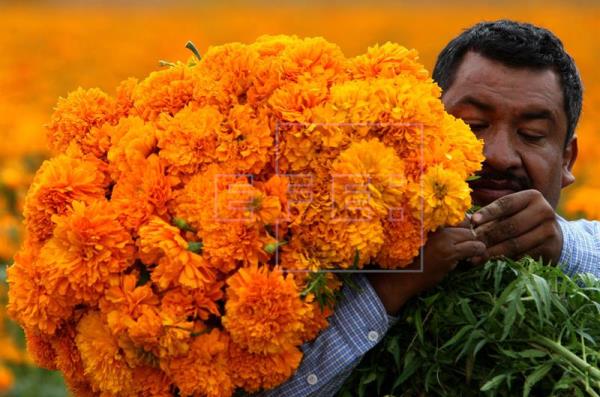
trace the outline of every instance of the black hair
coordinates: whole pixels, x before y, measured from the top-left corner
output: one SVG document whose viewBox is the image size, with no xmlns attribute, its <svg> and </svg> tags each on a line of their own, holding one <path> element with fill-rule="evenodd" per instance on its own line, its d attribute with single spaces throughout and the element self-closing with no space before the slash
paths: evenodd
<svg viewBox="0 0 600 397">
<path fill-rule="evenodd" d="M 447 44 L 438 56 L 433 73 L 433 78 L 445 92 L 452 84 L 457 70 L 465 54 L 471 50 L 485 57 L 502 63 L 510 67 L 519 67 L 539 69 L 553 69 L 560 78 L 564 100 L 564 108 L 567 118 L 567 131 L 565 144 L 569 142 L 575 131 L 581 113 L 582 105 L 583 88 L 579 73 L 572 57 L 566 52 L 560 39 L 547 29 L 530 24 L 507 20 L 499 20 L 491 22 L 481 22 L 464 31 Z"/>
</svg>

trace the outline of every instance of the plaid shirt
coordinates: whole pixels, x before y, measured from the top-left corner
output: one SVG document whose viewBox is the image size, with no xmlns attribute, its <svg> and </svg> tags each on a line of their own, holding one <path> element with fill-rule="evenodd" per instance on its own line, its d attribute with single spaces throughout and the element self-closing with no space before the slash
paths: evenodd
<svg viewBox="0 0 600 397">
<path fill-rule="evenodd" d="M 345 287 L 343 296 L 330 320 L 330 326 L 319 335 L 314 341 L 303 346 L 304 357 L 294 376 L 277 388 L 261 393 L 262 397 L 333 397 L 365 353 L 377 344 L 396 319 L 387 315 L 383 306 L 377 295 L 364 275 L 356 274 L 356 281 L 360 289 L 356 290 Z M 591 273 L 600 278 L 600 222 L 582 220 L 570 222 L 558 217 L 563 236 L 563 247 L 559 262 L 567 274 L 572 275 L 576 273 Z"/>
</svg>

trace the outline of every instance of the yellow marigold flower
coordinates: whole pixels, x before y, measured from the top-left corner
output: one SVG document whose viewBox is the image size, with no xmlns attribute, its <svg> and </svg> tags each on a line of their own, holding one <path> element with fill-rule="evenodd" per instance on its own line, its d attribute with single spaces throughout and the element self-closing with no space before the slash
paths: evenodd
<svg viewBox="0 0 600 397">
<path fill-rule="evenodd" d="M 259 174 L 269 160 L 270 155 L 273 147 L 273 135 L 269 126 L 268 121 L 264 114 L 255 112 L 250 106 L 236 105 L 230 111 L 227 121 L 218 135 L 218 145 L 216 149 L 216 156 L 217 160 L 224 162 L 242 174 Z"/>
<path fill-rule="evenodd" d="M 103 320 L 99 312 L 90 311 L 78 322 L 75 342 L 80 353 L 85 373 L 89 379 L 94 391 L 99 392 L 117 394 L 127 394 L 133 389 L 133 375 L 132 370 L 125 360 L 116 340 Z"/>
<path fill-rule="evenodd" d="M 190 347 L 189 353 L 185 356 L 172 358 L 165 364 L 163 368 L 183 395 L 199 395 L 209 397 L 228 397 L 232 395 L 234 387 L 230 377 L 230 371 L 227 359 L 230 340 L 226 334 L 217 329 L 213 329 L 208 333 L 203 334 L 195 338 Z"/>
<path fill-rule="evenodd" d="M 78 144 L 83 140 L 93 127 L 99 127 L 106 123 L 113 123 L 117 120 L 115 100 L 97 88 L 85 90 L 81 87 L 71 93 L 65 98 L 60 98 L 49 123 L 47 127 L 48 133 L 48 139 L 51 149 L 60 152 L 64 152 L 71 142 Z"/>
<path fill-rule="evenodd" d="M 119 220 L 127 227 L 134 231 L 136 230 L 153 215 L 165 215 L 167 211 L 167 205 L 172 196 L 172 187 L 178 182 L 167 176 L 164 164 L 156 154 L 152 154 L 146 159 L 136 161 L 131 172 L 124 174 L 118 180 L 112 191 L 111 199 L 120 214 Z"/>
<path fill-rule="evenodd" d="M 182 285 L 191 288 L 201 288 L 205 285 L 214 281 L 215 277 L 214 273 L 203 256 L 199 255 L 188 250 L 188 242 L 183 239 L 178 228 L 170 225 L 158 217 L 154 216 L 146 223 L 140 227 L 138 243 L 140 258 L 148 265 L 156 263 L 157 267 L 152 271 L 152 280 L 162 289 L 166 289 L 171 286 Z"/>
<path fill-rule="evenodd" d="M 276 353 L 264 354 L 252 353 L 243 348 L 235 343 L 230 343 L 228 363 L 234 385 L 252 393 L 260 390 L 273 388 L 281 384 L 291 376 L 298 366 L 302 357 L 302 353 L 295 347 Z"/>
<path fill-rule="evenodd" d="M 302 342 L 301 337 L 304 330 L 303 319 L 310 310 L 299 297 L 299 291 L 291 275 L 284 276 L 280 270 L 271 271 L 264 267 L 254 267 L 242 268 L 227 280 L 227 299 L 225 305 L 225 314 L 222 318 L 222 324 L 236 343 L 255 353 L 277 353 L 297 346 Z"/>
<path fill-rule="evenodd" d="M 24 328 L 27 350 L 36 365 L 49 370 L 57 370 L 56 361 L 56 353 L 52 345 L 52 338 L 33 329 Z"/>
<path fill-rule="evenodd" d="M 332 186 L 336 205 L 351 212 L 363 213 L 367 216 L 377 215 L 385 216 L 390 208 L 395 208 L 401 206 L 406 185 L 403 162 L 396 154 L 394 149 L 386 146 L 376 139 L 372 139 L 368 141 L 363 140 L 352 143 L 349 148 L 342 152 L 337 158 L 333 164 L 331 172 L 332 178 Z"/>
<path fill-rule="evenodd" d="M 118 215 L 112 205 L 108 202 L 99 200 L 88 205 L 82 202 L 74 201 L 72 212 L 64 216 L 54 216 L 53 220 L 56 225 L 53 238 L 49 240 L 41 250 L 39 260 L 43 266 L 47 266 L 52 278 L 64 278 L 68 283 L 70 289 L 73 293 L 72 298 L 88 303 L 95 303 L 103 295 L 107 285 L 107 281 L 112 275 L 116 275 L 128 268 L 134 262 L 135 247 L 130 234 L 117 220 Z"/>
<path fill-rule="evenodd" d="M 387 42 L 382 45 L 376 45 L 368 48 L 366 53 L 358 56 L 350 60 L 350 73 L 354 79 L 389 78 L 394 77 L 402 73 L 410 74 L 422 81 L 429 78 L 429 73 L 418 60 L 419 56 L 415 49 L 408 49 L 395 43 Z"/>
<path fill-rule="evenodd" d="M 445 169 L 439 165 L 434 165 L 429 167 L 423 176 L 422 183 L 415 183 L 408 187 L 412 193 L 410 204 L 414 217 L 420 217 L 422 214 L 426 231 L 434 230 L 443 225 L 453 225 L 458 223 L 464 219 L 465 213 L 471 206 L 470 190 L 467 183 L 461 177 L 461 175 L 454 171 Z"/>
<path fill-rule="evenodd" d="M 112 144 L 107 153 L 107 158 L 111 175 L 114 180 L 118 180 L 123 173 L 135 173 L 140 161 L 146 158 L 152 153 L 156 146 L 156 133 L 153 125 L 135 116 L 120 119 L 117 125 L 105 127 L 110 138 Z"/>
<path fill-rule="evenodd" d="M 197 79 L 191 67 L 179 62 L 172 66 L 168 67 L 164 70 L 152 72 L 149 76 L 138 84 L 133 90 L 132 97 L 136 114 L 146 120 L 154 120 L 162 113 L 174 115 L 188 104 L 192 100 Z"/>
<path fill-rule="evenodd" d="M 323 268 L 347 268 L 353 265 L 358 250 L 359 257 L 358 267 L 361 267 L 369 262 L 378 252 L 383 242 L 383 229 L 379 217 L 353 213 L 332 211 L 331 208 L 317 208 L 316 213 L 304 217 L 301 222 L 291 225 L 292 234 L 306 247 L 310 257 L 318 260 Z"/>
<path fill-rule="evenodd" d="M 197 173 L 203 166 L 214 160 L 217 143 L 217 136 L 220 131 L 223 117 L 216 107 L 207 106 L 197 109 L 187 106 L 173 117 L 164 115 L 158 122 L 159 127 L 157 131 L 158 147 L 160 148 L 159 157 L 165 160 L 167 170 L 170 174 L 177 175 L 183 174 L 190 175 Z"/>
<path fill-rule="evenodd" d="M 88 159 L 76 158 L 63 154 L 44 162 L 38 171 L 28 192 L 25 201 L 24 212 L 26 229 L 33 240 L 43 242 L 51 236 L 54 228 L 54 224 L 51 219 L 53 215 L 65 214 L 70 208 L 72 201 L 77 200 L 87 202 L 105 198 L 106 189 L 106 177 L 98 163 Z"/>
<path fill-rule="evenodd" d="M 387 269 L 395 269 L 404 267 L 412 262 L 414 258 L 418 255 L 420 247 L 425 244 L 427 232 L 424 229 L 425 225 L 413 217 L 407 208 L 403 216 L 398 214 L 396 220 L 385 220 L 383 226 L 385 231 L 384 236 L 384 242 L 380 251 L 376 258 L 376 262 L 379 267 Z"/>
<path fill-rule="evenodd" d="M 26 245 L 15 255 L 14 264 L 7 269 L 7 276 L 9 284 L 9 302 L 7 307 L 9 315 L 25 327 L 34 330 L 38 330 L 46 334 L 52 335 L 61 324 L 71 316 L 75 303 L 71 297 L 67 295 L 69 291 L 63 287 L 57 294 L 56 286 L 49 281 L 50 269 L 40 265 L 37 260 L 37 252 Z"/>
</svg>

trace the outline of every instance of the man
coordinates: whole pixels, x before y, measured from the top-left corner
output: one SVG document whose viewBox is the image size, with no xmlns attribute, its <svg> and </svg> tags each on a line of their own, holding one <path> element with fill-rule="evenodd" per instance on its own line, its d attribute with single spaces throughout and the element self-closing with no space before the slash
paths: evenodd
<svg viewBox="0 0 600 397">
<path fill-rule="evenodd" d="M 364 354 L 376 344 L 394 322 L 394 317 L 407 300 L 437 283 L 464 258 L 477 265 L 494 256 L 518 257 L 528 254 L 562 266 L 567 273 L 588 272 L 600 276 L 600 223 L 585 221 L 567 222 L 555 213 L 561 189 L 575 181 L 571 171 L 577 156 L 577 139 L 575 129 L 581 112 L 582 86 L 578 72 L 572 59 L 565 51 L 560 40 L 547 30 L 527 24 L 503 20 L 477 24 L 453 39 L 439 55 L 432 77 L 443 89 L 443 101 L 449 113 L 464 120 L 485 143 L 485 159 L 480 180 L 472 182 L 474 203 L 483 207 L 469 221 L 455 227 L 443 228 L 430 235 L 424 250 L 424 269 L 422 273 L 378 274 L 367 277 L 360 275 L 356 278 L 361 290 L 345 289 L 343 300 L 339 303 L 327 329 L 313 342 L 304 346 L 304 359 L 293 378 L 265 396 L 333 396 Z"/>
</svg>

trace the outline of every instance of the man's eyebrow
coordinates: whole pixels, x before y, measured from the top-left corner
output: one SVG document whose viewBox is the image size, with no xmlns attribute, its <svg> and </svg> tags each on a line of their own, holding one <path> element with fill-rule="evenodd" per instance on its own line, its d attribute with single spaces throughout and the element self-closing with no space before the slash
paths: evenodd
<svg viewBox="0 0 600 397">
<path fill-rule="evenodd" d="M 493 106 L 482 101 L 472 96 L 468 95 L 459 100 L 456 105 L 470 105 L 480 109 L 480 110 L 487 111 L 493 111 L 494 107 Z"/>
<path fill-rule="evenodd" d="M 554 114 L 550 111 L 546 109 L 542 109 L 538 110 L 533 110 L 524 112 L 520 115 L 520 119 L 527 120 L 546 119 L 554 122 L 555 120 Z"/>
</svg>

